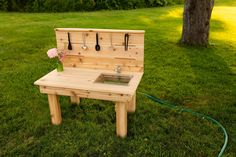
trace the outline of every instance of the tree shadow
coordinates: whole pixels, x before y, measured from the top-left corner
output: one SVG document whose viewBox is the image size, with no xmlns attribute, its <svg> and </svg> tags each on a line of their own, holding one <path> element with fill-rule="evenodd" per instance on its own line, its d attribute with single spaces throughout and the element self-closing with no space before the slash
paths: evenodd
<svg viewBox="0 0 236 157">
<path fill-rule="evenodd" d="M 193 74 L 194 72 L 195 79 L 194 83 L 198 84 L 199 86 L 199 91 L 211 95 L 224 97 L 224 95 L 228 95 L 230 93 L 223 93 L 224 89 L 228 88 L 229 90 L 228 92 L 232 91 L 231 92 L 235 89 L 234 87 L 233 78 L 235 74 L 231 71 L 230 65 L 220 55 L 219 49 L 217 49 L 217 46 L 211 46 L 207 48 L 196 48 L 185 46 L 183 48 L 182 46 L 184 53 L 188 56 L 190 63 L 189 61 Z M 228 56 L 233 56 L 233 54 L 232 54 Z M 209 99 L 213 102 L 214 100 Z"/>
<path fill-rule="evenodd" d="M 222 32 L 226 30 L 225 24 L 226 25 L 223 21 L 215 19 L 211 19 L 211 23 L 210 30 L 212 32 Z"/>
</svg>

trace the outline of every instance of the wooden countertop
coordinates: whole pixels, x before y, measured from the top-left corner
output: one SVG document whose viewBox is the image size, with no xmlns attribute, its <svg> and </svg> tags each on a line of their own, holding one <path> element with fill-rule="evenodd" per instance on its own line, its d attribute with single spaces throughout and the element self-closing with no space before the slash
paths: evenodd
<svg viewBox="0 0 236 157">
<path fill-rule="evenodd" d="M 64 67 L 64 71 L 62 72 L 58 72 L 55 70 L 52 71 L 38 80 L 33 83 L 36 85 L 43 86 L 52 87 L 83 90 L 93 91 L 100 92 L 106 92 L 122 94 L 128 94 L 133 95 L 135 92 L 141 80 L 143 73 L 137 72 L 122 72 L 119 74 L 124 75 L 131 75 L 133 76 L 130 81 L 128 85 L 107 84 L 101 83 L 96 83 L 95 81 L 102 73 L 109 74 L 116 74 L 116 72 L 111 70 L 90 69 L 82 68 L 74 68 Z"/>
</svg>

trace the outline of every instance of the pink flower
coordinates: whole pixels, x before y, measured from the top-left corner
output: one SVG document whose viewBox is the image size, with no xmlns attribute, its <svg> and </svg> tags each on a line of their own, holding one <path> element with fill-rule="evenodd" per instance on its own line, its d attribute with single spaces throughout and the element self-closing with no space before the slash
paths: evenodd
<svg viewBox="0 0 236 157">
<path fill-rule="evenodd" d="M 62 62 L 66 55 L 66 53 L 60 53 L 58 57 L 61 62 Z"/>
<path fill-rule="evenodd" d="M 58 56 L 58 53 L 56 48 L 51 48 L 53 49 L 49 49 L 47 52 L 48 57 L 50 58 L 54 58 Z"/>
</svg>

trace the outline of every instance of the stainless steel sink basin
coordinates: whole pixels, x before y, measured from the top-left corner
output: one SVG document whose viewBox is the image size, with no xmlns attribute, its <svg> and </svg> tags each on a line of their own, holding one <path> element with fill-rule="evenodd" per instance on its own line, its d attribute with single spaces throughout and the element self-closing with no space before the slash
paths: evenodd
<svg viewBox="0 0 236 157">
<path fill-rule="evenodd" d="M 95 83 L 112 84 L 117 85 L 128 85 L 133 76 L 131 75 L 114 74 L 107 74 L 103 73 L 101 74 L 100 74 L 98 78 L 95 81 Z"/>
</svg>

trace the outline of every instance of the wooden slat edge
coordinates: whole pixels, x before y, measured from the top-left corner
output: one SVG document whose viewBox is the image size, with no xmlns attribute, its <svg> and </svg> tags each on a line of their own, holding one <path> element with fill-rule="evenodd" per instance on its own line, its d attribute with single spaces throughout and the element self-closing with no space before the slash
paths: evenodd
<svg viewBox="0 0 236 157">
<path fill-rule="evenodd" d="M 54 87 L 44 86 L 40 86 L 40 92 L 46 94 L 51 94 L 67 96 L 75 96 L 83 98 L 89 98 L 102 100 L 115 101 L 124 102 L 128 102 L 132 99 L 132 95 L 124 94 L 113 93 L 103 92 L 99 92 L 87 90 L 81 90 L 73 89 Z"/>
<path fill-rule="evenodd" d="M 58 31 L 75 32 L 79 31 L 80 32 L 105 32 L 120 33 L 130 33 L 139 34 L 143 34 L 146 32 L 143 30 L 127 30 L 111 29 L 104 29 L 88 28 L 56 28 L 53 30 Z"/>
</svg>

